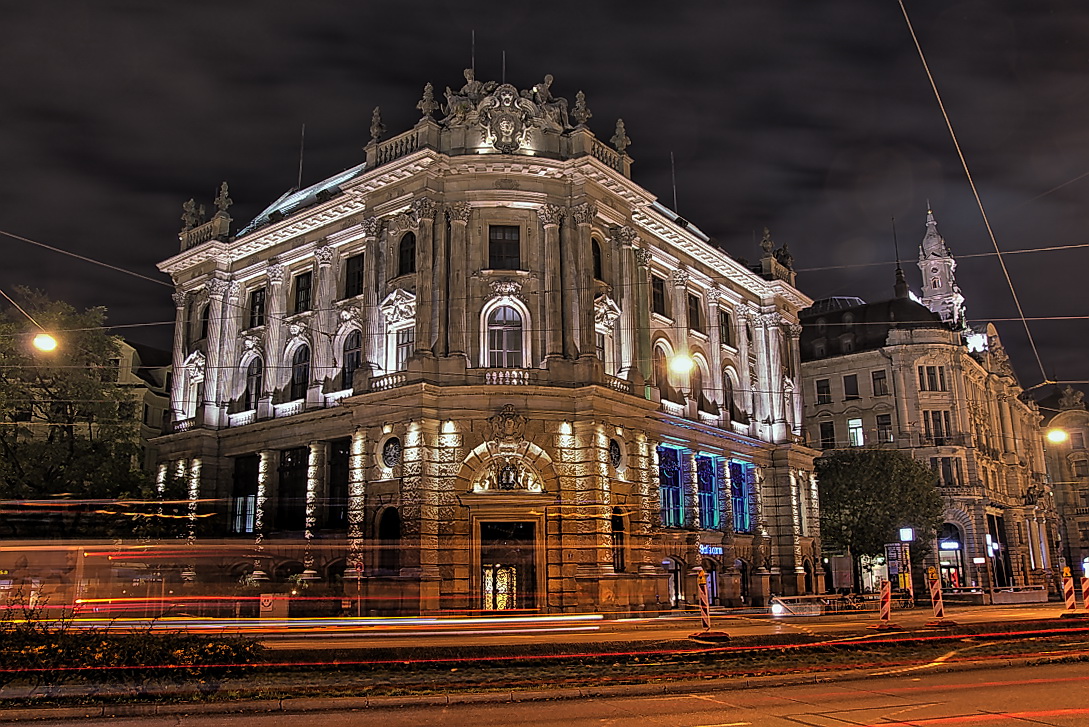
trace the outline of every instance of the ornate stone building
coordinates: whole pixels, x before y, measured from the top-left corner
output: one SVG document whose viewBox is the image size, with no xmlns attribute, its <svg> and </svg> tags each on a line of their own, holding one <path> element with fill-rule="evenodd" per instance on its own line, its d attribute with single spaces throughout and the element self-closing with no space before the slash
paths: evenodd
<svg viewBox="0 0 1089 727">
<path fill-rule="evenodd" d="M 1062 554 L 1075 577 L 1089 577 L 1089 448 L 1089 413 L 1086 409 L 1083 392 L 1066 385 L 1061 391 L 1056 391 L 1038 403 L 1044 415 L 1043 424 L 1045 435 L 1044 446 L 1048 472 L 1055 495 L 1055 500 L 1063 536 Z"/>
<path fill-rule="evenodd" d="M 763 257 L 754 270 L 731 257 L 630 179 L 629 140 L 620 121 L 608 147 L 585 126 L 591 114 L 580 91 L 573 105 L 550 93 L 551 76 L 527 90 L 476 79 L 466 70 L 466 85 L 437 104 L 428 83 L 415 127 L 388 140 L 376 108 L 365 162 L 311 187 L 285 194 L 239 233 L 231 235 L 225 184 L 210 221 L 187 202 L 180 253 L 159 265 L 177 282 L 172 433 L 159 440 L 161 481 L 173 475 L 187 480 L 192 513 L 252 549 L 235 563 L 194 563 L 197 580 L 230 582 L 254 569 L 277 580 L 298 573 L 359 595 L 366 611 L 652 611 L 695 602 L 698 567 L 710 573 L 712 601 L 733 605 L 812 590 L 819 549 L 812 451 L 801 444 L 797 313 L 812 302 L 796 290 L 788 253 L 765 240 Z M 688 361 L 692 371 L 672 375 L 669 364 Z"/>
<path fill-rule="evenodd" d="M 806 428 L 810 442 L 824 450 L 861 446 L 884 446 L 905 450 L 934 469 L 945 506 L 945 520 L 933 544 L 932 565 L 939 566 L 944 584 L 949 587 L 978 583 L 1005 587 L 1050 584 L 1059 533 L 1051 490 L 1046 481 L 1037 407 L 1025 398 L 993 324 L 974 330 L 966 324 L 963 298 L 953 275 L 955 260 L 939 233 L 933 214 L 928 211 L 927 230 L 918 258 L 927 295 L 914 300 L 898 266 L 892 300 L 868 304 L 857 298 L 836 298 L 819 301 L 802 313 L 803 334 L 801 338 Z M 990 575 L 978 572 L 973 563 L 975 557 L 986 557 Z"/>
</svg>

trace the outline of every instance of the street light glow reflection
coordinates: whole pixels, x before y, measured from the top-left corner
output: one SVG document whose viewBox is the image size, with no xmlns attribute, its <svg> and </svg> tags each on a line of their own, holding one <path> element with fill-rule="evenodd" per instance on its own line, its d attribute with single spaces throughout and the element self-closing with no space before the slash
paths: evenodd
<svg viewBox="0 0 1089 727">
<path fill-rule="evenodd" d="M 55 338 L 49 334 L 44 332 L 36 335 L 33 340 L 33 344 L 39 351 L 48 352 L 55 350 L 58 344 Z"/>
<path fill-rule="evenodd" d="M 675 374 L 683 376 L 690 372 L 694 365 L 693 359 L 687 354 L 683 353 L 675 355 L 670 361 L 669 368 Z"/>
<path fill-rule="evenodd" d="M 1068 440 L 1068 435 L 1066 431 L 1062 429 L 1052 429 L 1047 432 L 1047 440 L 1058 445 Z"/>
</svg>

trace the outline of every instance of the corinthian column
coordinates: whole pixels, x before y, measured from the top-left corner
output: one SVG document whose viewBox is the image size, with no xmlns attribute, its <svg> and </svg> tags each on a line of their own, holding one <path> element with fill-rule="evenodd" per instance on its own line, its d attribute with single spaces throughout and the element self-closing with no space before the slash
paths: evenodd
<svg viewBox="0 0 1089 727">
<path fill-rule="evenodd" d="M 379 300 L 377 253 L 378 246 L 377 239 L 381 226 L 378 217 L 368 217 L 361 222 L 364 240 L 364 274 L 363 295 L 361 311 L 364 353 L 364 364 L 370 371 L 371 375 L 375 375 L 382 367 L 381 346 L 383 336 Z"/>
<path fill-rule="evenodd" d="M 186 333 L 186 309 L 190 294 L 178 289 L 172 296 L 175 306 L 175 322 L 172 355 L 172 366 L 173 374 L 171 384 L 171 401 L 172 419 L 176 422 L 186 418 L 185 403 L 185 394 L 183 390 L 184 378 L 182 374 L 185 359 Z"/>
<path fill-rule="evenodd" d="M 450 294 L 448 300 L 449 315 L 448 326 L 449 355 L 468 357 L 466 334 L 467 321 L 466 317 L 467 303 L 467 226 L 472 210 L 468 202 L 456 202 L 449 207 L 451 222 L 449 265 Z"/>
<path fill-rule="evenodd" d="M 312 341 L 314 352 L 315 381 L 323 386 L 324 382 L 335 375 L 335 363 L 337 356 L 333 348 L 333 333 L 335 333 L 335 319 L 333 307 L 333 301 L 335 297 L 335 284 L 332 263 L 334 252 L 332 247 L 325 245 L 315 249 L 315 257 L 318 263 L 314 322 Z"/>
<path fill-rule="evenodd" d="M 545 277 L 545 285 L 543 305 L 543 323 L 545 327 L 546 358 L 562 358 L 564 353 L 563 336 L 563 295 L 561 286 L 560 225 L 564 209 L 556 205 L 546 204 L 538 212 L 538 217 L 542 224 L 544 232 L 544 248 L 543 261 Z"/>
<path fill-rule="evenodd" d="M 282 265 L 270 261 L 266 271 L 268 285 L 266 327 L 266 355 L 265 368 L 266 374 L 263 381 L 264 395 L 271 396 L 286 380 L 283 358 L 283 323 L 286 301 L 283 287 L 284 269 Z"/>
<path fill-rule="evenodd" d="M 560 238 L 562 277 L 562 286 L 560 290 L 561 308 L 563 312 L 562 338 L 564 357 L 572 359 L 577 358 L 579 354 L 578 350 L 580 313 L 578 262 L 578 255 L 576 233 L 570 219 L 564 215 L 561 219 Z"/>
<path fill-rule="evenodd" d="M 221 372 L 217 396 L 217 400 L 225 404 L 238 394 L 242 387 L 238 385 L 240 373 L 237 365 L 239 361 L 239 332 L 244 311 L 240 302 L 241 286 L 237 281 L 232 281 L 228 284 L 224 304 L 222 339 Z"/>
<path fill-rule="evenodd" d="M 621 312 L 619 330 L 620 342 L 620 364 L 618 372 L 620 376 L 627 376 L 635 361 L 635 320 L 636 276 L 633 249 L 633 242 L 637 239 L 636 230 L 626 227 L 614 227 L 611 232 L 614 245 L 619 251 L 619 292 Z"/>
<path fill-rule="evenodd" d="M 592 277 L 593 272 L 590 227 L 596 211 L 592 204 L 582 203 L 572 208 L 572 215 L 577 225 L 577 235 L 575 244 L 576 276 L 576 297 L 578 304 L 579 351 L 581 356 L 594 356 L 596 349 L 596 330 L 594 318 L 594 287 Z"/>
<path fill-rule="evenodd" d="M 634 292 L 636 319 L 636 362 L 645 381 L 652 377 L 652 354 L 650 332 L 650 288 L 649 283 L 651 256 L 649 250 L 638 248 L 633 248 L 633 256 L 635 264 L 634 275 Z"/>
<path fill-rule="evenodd" d="M 229 283 L 225 280 L 214 278 L 206 284 L 209 295 L 206 365 L 204 388 L 204 410 L 203 423 L 207 426 L 215 427 L 219 426 L 220 403 L 217 399 L 220 379 L 222 378 L 223 350 L 222 331 L 223 303 Z"/>
<path fill-rule="evenodd" d="M 435 204 L 428 197 L 421 197 L 413 201 L 413 211 L 418 222 L 417 233 L 416 264 L 416 309 L 415 332 L 415 355 L 431 355 L 434 343 L 431 312 L 432 308 L 433 224 L 435 212 Z"/>
</svg>

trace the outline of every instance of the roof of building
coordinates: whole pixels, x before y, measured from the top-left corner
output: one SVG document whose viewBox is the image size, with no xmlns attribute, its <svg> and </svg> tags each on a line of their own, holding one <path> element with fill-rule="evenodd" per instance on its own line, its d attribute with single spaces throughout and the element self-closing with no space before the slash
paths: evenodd
<svg viewBox="0 0 1089 727">
<path fill-rule="evenodd" d="M 273 221 L 278 217 L 284 217 L 319 202 L 330 198 L 340 192 L 340 185 L 361 175 L 365 170 L 366 164 L 362 163 L 305 188 L 288 190 L 258 215 L 245 227 L 237 232 L 235 237 L 241 237 Z"/>
<path fill-rule="evenodd" d="M 803 362 L 867 350 L 875 350 L 885 346 L 890 330 L 896 328 L 920 328 L 949 329 L 938 314 L 909 298 L 901 297 L 878 302 L 845 306 L 846 300 L 862 301 L 857 298 L 845 298 L 825 299 L 802 311 L 799 317 L 803 327 L 800 339 L 800 351 Z M 823 354 L 819 356 L 819 345 L 823 342 Z M 834 305 L 827 301 L 838 301 Z"/>
</svg>

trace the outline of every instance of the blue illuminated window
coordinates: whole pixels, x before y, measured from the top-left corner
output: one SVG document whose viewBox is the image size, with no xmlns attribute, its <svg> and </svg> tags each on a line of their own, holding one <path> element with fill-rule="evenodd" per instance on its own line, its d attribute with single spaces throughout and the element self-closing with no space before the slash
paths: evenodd
<svg viewBox="0 0 1089 727">
<path fill-rule="evenodd" d="M 708 456 L 697 456 L 696 461 L 700 527 L 705 530 L 717 529 L 721 522 L 718 504 L 718 484 L 716 473 L 715 460 Z"/>
<path fill-rule="evenodd" d="M 751 533 L 752 529 L 750 512 L 752 496 L 752 466 L 746 463 L 736 462 L 730 462 L 729 468 L 734 531 L 740 533 Z"/>
<path fill-rule="evenodd" d="M 681 527 L 683 523 L 683 492 L 681 470 L 681 464 L 678 450 L 665 447 L 658 447 L 659 461 L 659 480 L 661 519 L 663 527 Z"/>
</svg>

